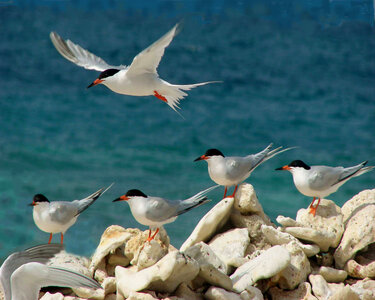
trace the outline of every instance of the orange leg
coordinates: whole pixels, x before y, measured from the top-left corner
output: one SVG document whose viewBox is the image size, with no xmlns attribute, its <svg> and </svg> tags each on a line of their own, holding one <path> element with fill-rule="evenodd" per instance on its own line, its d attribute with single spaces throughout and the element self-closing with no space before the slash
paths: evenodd
<svg viewBox="0 0 375 300">
<path fill-rule="evenodd" d="M 233 193 L 230 197 L 229 195 L 228 198 L 234 198 L 236 192 L 238 187 L 238 185 L 236 185 Z"/>
<path fill-rule="evenodd" d="M 161 95 L 155 90 L 154 91 L 154 96 L 161 100 L 165 102 L 169 102 L 168 101 L 165 97 Z"/>
<path fill-rule="evenodd" d="M 64 237 L 63 233 L 61 233 L 61 244 L 63 244 L 63 241 Z"/>
<path fill-rule="evenodd" d="M 52 233 L 50 233 L 50 237 L 48 243 L 49 245 L 51 243 L 52 237 Z"/>
<path fill-rule="evenodd" d="M 227 191 L 227 187 L 225 185 L 225 190 L 224 194 L 223 199 L 226 197 Z"/>
<path fill-rule="evenodd" d="M 159 231 L 159 228 L 157 228 L 155 232 L 150 238 L 150 235 L 146 241 L 151 242 L 149 241 L 153 240 Z M 151 234 L 151 230 L 150 228 L 150 232 Z"/>
<path fill-rule="evenodd" d="M 315 218 L 316 212 L 316 211 L 320 203 L 320 200 L 322 199 L 318 198 L 318 203 L 314 206 L 313 204 L 315 200 L 315 197 L 314 197 L 312 202 L 309 207 L 310 208 L 309 212 L 311 215 L 312 213 Z"/>
</svg>

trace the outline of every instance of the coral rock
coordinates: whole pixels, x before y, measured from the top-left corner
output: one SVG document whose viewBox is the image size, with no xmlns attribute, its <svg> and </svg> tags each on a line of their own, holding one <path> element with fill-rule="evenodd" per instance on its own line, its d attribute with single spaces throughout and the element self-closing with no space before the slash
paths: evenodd
<svg viewBox="0 0 375 300">
<path fill-rule="evenodd" d="M 360 300 L 359 296 L 349 287 L 351 286 L 346 286 L 340 289 L 331 296 L 328 300 L 344 300 L 342 299 L 349 300 Z"/>
<path fill-rule="evenodd" d="M 150 242 L 146 242 L 138 257 L 137 264 L 138 270 L 140 270 L 148 267 L 153 265 L 168 253 L 168 248 L 164 245 L 160 243 L 159 243 L 155 240 L 151 240 Z"/>
<path fill-rule="evenodd" d="M 321 268 L 320 266 L 318 273 L 323 276 L 326 281 L 329 282 L 337 283 L 338 282 L 343 282 L 346 278 L 348 274 L 347 272 L 343 270 L 339 270 L 329 267 L 322 266 Z"/>
<path fill-rule="evenodd" d="M 308 282 L 304 282 L 299 285 L 297 289 L 290 291 L 286 291 L 276 287 L 271 288 L 269 292 L 270 292 L 272 299 L 273 300 L 298 300 L 302 299 L 307 300 L 317 300 L 317 298 L 311 294 L 311 286 Z"/>
<path fill-rule="evenodd" d="M 350 260 L 346 263 L 345 270 L 348 272 L 349 276 L 356 278 L 362 278 L 362 279 L 367 277 L 370 278 L 375 278 L 375 261 L 363 265 L 354 260 Z"/>
<path fill-rule="evenodd" d="M 363 280 L 361 280 L 352 285 L 351 284 L 351 288 L 358 296 L 359 294 L 360 299 L 366 300 L 375 299 L 375 280 L 365 279 Z"/>
<path fill-rule="evenodd" d="M 205 281 L 214 286 L 221 287 L 227 290 L 231 290 L 233 285 L 231 279 L 226 275 L 218 270 L 213 266 L 208 264 L 207 264 L 200 266 L 200 269 L 199 276 L 205 280 Z"/>
<path fill-rule="evenodd" d="M 375 202 L 375 189 L 371 189 L 373 190 L 365 190 L 356 195 L 345 203 L 341 209 L 344 219 L 345 223 L 360 210 L 367 206 L 368 205 L 373 205 Z"/>
<path fill-rule="evenodd" d="M 212 300 L 242 300 L 240 296 L 240 295 L 237 294 L 232 292 L 229 292 L 224 289 L 216 287 L 211 286 L 207 291 L 205 294 L 205 299 Z"/>
<path fill-rule="evenodd" d="M 185 283 L 181 283 L 175 292 L 175 294 L 178 298 L 179 299 L 199 300 L 203 300 L 203 295 L 195 292 L 189 288 L 187 284 Z"/>
<path fill-rule="evenodd" d="M 319 300 L 322 299 L 328 299 L 331 295 L 332 297 L 332 293 L 327 283 L 322 275 L 315 275 L 311 274 L 310 276 L 309 274 L 309 280 L 311 284 L 313 293 Z"/>
<path fill-rule="evenodd" d="M 52 294 L 48 292 L 44 294 L 40 299 L 41 300 L 62 300 L 64 299 L 64 295 L 60 293 L 56 293 Z"/>
</svg>

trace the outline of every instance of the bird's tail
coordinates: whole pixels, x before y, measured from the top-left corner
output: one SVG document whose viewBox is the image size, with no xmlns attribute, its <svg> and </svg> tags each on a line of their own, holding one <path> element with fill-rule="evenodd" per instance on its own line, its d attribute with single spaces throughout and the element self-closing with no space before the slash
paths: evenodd
<svg viewBox="0 0 375 300">
<path fill-rule="evenodd" d="M 220 185 L 216 185 L 209 188 L 200 192 L 193 196 L 187 199 L 181 201 L 180 206 L 181 206 L 177 214 L 179 215 L 184 213 L 192 209 L 205 203 L 210 201 L 205 195 L 211 191 L 219 186 Z"/>
<path fill-rule="evenodd" d="M 357 165 L 352 167 L 346 168 L 344 170 L 342 178 L 340 178 L 338 182 L 341 182 L 346 181 L 352 177 L 356 177 L 368 172 L 374 169 L 375 167 L 375 166 L 370 166 L 364 167 L 367 163 L 369 161 L 365 161 Z"/>
<path fill-rule="evenodd" d="M 179 105 L 181 100 L 189 94 L 183 91 L 188 91 L 196 87 L 201 86 L 212 83 L 218 83 L 221 81 L 211 81 L 209 82 L 205 82 L 193 84 L 185 85 L 177 85 L 169 84 L 168 82 L 164 82 L 165 84 L 160 92 L 161 95 L 167 99 L 166 103 L 175 111 L 180 108 Z"/>
<path fill-rule="evenodd" d="M 252 169 L 254 169 L 261 164 L 275 156 L 286 151 L 296 148 L 297 147 L 292 147 L 284 149 L 282 149 L 282 146 L 279 147 L 275 149 L 271 150 L 273 143 L 271 143 L 262 151 L 257 154 L 255 154 L 255 156 L 259 156 L 259 160 L 258 161 Z"/>
<path fill-rule="evenodd" d="M 354 174 L 354 177 L 356 177 L 368 172 L 373 170 L 375 167 L 375 166 L 369 166 L 365 167 L 362 167 L 359 171 Z M 366 161 L 362 163 L 363 166 L 368 163 L 366 162 L 368 161 Z"/>
<path fill-rule="evenodd" d="M 114 183 L 111 184 L 111 185 L 106 188 L 107 189 L 102 188 L 89 196 L 81 200 L 78 200 L 78 205 L 79 203 L 78 210 L 76 216 L 83 212 L 85 210 L 90 206 L 103 194 L 109 189 L 113 186 Z"/>
<path fill-rule="evenodd" d="M 100 284 L 94 280 L 82 274 L 66 269 L 59 268 L 53 267 L 48 267 L 48 277 L 46 280 L 49 286 L 72 287 L 77 287 L 96 288 L 101 288 Z"/>
</svg>

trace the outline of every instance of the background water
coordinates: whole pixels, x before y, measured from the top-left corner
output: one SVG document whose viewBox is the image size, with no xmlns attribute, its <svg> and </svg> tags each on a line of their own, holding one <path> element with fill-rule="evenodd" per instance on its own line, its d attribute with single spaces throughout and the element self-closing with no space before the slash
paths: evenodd
<svg viewBox="0 0 375 300">
<path fill-rule="evenodd" d="M 122 1 L 0 1 L 0 257 L 23 248 L 48 241 L 49 235 L 37 229 L 33 222 L 31 208 L 27 206 L 35 193 L 42 193 L 52 200 L 71 200 L 84 197 L 115 181 L 114 187 L 80 216 L 76 224 L 67 233 L 65 239 L 67 250 L 87 255 L 93 252 L 105 228 L 112 224 L 146 229 L 134 221 L 127 204 L 110 202 L 131 188 L 139 188 L 147 194 L 175 199 L 188 197 L 213 184 L 208 175 L 206 162 L 193 163 L 194 159 L 213 146 L 227 155 L 245 155 L 258 152 L 269 144 L 301 147 L 276 157 L 258 168 L 247 181 L 253 184 L 266 213 L 274 220 L 278 214 L 294 217 L 299 208 L 308 206 L 311 200 L 296 191 L 290 174 L 273 171 L 297 158 L 311 164 L 341 165 L 348 166 L 368 160 L 375 165 L 375 51 L 372 1 L 147 1 L 136 4 Z M 183 119 L 156 97 L 134 97 L 115 94 L 103 86 L 85 89 L 99 74 L 80 68 L 65 60 L 56 52 L 49 39 L 49 32 L 54 30 L 114 64 L 128 64 L 136 54 L 161 36 L 182 19 L 182 30 L 167 49 L 159 68 L 159 75 L 168 82 L 185 84 L 210 80 L 223 80 L 223 84 L 215 84 L 193 89 L 181 104 Z M 223 192 L 222 187 L 211 194 L 213 201 L 182 216 L 175 223 L 165 226 L 174 245 L 179 247 L 203 215 L 220 200 Z M 361 190 L 375 187 L 375 171 L 349 182 L 329 198 L 341 205 Z"/>
</svg>

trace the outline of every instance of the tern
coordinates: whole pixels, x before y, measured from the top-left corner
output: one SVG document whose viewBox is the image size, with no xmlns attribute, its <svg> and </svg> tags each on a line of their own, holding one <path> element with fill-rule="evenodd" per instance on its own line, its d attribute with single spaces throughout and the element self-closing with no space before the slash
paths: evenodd
<svg viewBox="0 0 375 300">
<path fill-rule="evenodd" d="M 152 95 L 165 102 L 174 110 L 179 107 L 180 100 L 188 94 L 184 92 L 193 88 L 215 82 L 214 81 L 183 85 L 177 85 L 171 84 L 161 79 L 157 73 L 157 69 L 166 48 L 171 42 L 175 35 L 177 34 L 179 25 L 177 23 L 172 29 L 158 40 L 137 55 L 129 66 L 122 65 L 118 66 L 113 66 L 108 64 L 102 59 L 70 41 L 62 39 L 56 32 L 50 32 L 50 39 L 57 50 L 63 57 L 77 65 L 90 70 L 95 70 L 101 72 L 97 79 L 88 86 L 89 88 L 98 84 L 102 84 L 114 92 L 120 94 L 136 96 L 147 96 Z"/>
<path fill-rule="evenodd" d="M 158 197 L 148 196 L 139 190 L 135 189 L 128 190 L 126 194 L 112 201 L 114 202 L 119 201 L 127 201 L 130 207 L 133 216 L 139 223 L 144 225 L 149 226 L 149 235 L 147 241 L 153 240 L 158 232 L 160 227 L 168 223 L 174 222 L 178 216 L 209 201 L 205 195 L 218 186 L 213 186 L 196 194 L 196 195 L 184 200 L 177 200 L 173 201 Z M 151 230 L 156 227 L 155 233 L 151 236 Z"/>
<path fill-rule="evenodd" d="M 5 260 L 0 269 L 0 279 L 5 295 L 5 300 L 37 300 L 39 295 L 39 291 L 41 287 L 51 286 L 101 288 L 101 287 L 96 281 L 81 274 L 65 269 L 45 265 L 51 258 L 63 249 L 63 246 L 58 244 L 46 244 L 33 247 L 21 252 L 16 252 L 12 254 Z"/>
<path fill-rule="evenodd" d="M 355 166 L 345 168 L 341 166 L 337 167 L 323 166 L 325 165 L 310 166 L 300 160 L 295 160 L 288 164 L 275 170 L 287 170 L 292 174 L 294 183 L 298 191 L 302 194 L 314 198 L 309 206 L 309 213 L 315 215 L 321 199 L 337 191 L 340 186 L 341 186 L 350 179 L 361 175 L 372 170 L 375 166 L 371 166 L 365 167 L 367 160 Z M 314 206 L 315 199 L 318 198 L 318 203 Z"/>
<path fill-rule="evenodd" d="M 235 186 L 234 191 L 230 198 L 234 196 L 240 183 L 247 179 L 254 170 L 258 166 L 276 155 L 291 149 L 291 148 L 280 150 L 282 147 L 271 150 L 273 144 L 272 143 L 262 151 L 256 154 L 251 154 L 244 157 L 225 157 L 223 153 L 216 149 L 208 149 L 205 154 L 195 159 L 194 161 L 206 160 L 208 164 L 208 170 L 210 178 L 219 185 L 225 186 L 225 190 L 223 198 L 225 198 L 227 193 L 227 188 L 231 186 Z"/>
<path fill-rule="evenodd" d="M 105 192 L 114 184 L 112 184 L 106 189 L 103 188 L 83 199 L 79 200 L 75 200 L 71 202 L 67 201 L 56 201 L 50 202 L 43 194 L 36 194 L 33 198 L 33 202 L 29 205 L 33 207 L 33 218 L 35 223 L 40 230 L 50 233 L 49 243 L 51 243 L 52 235 L 56 233 L 61 233 L 61 244 L 63 244 L 64 234 L 76 221 L 79 215 L 91 205 Z"/>
</svg>

